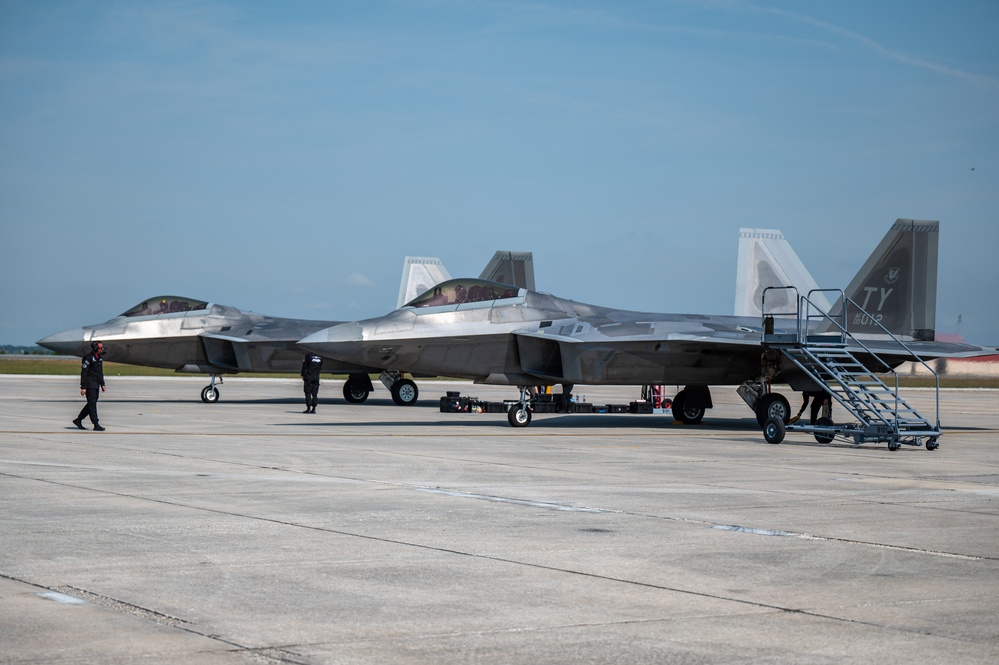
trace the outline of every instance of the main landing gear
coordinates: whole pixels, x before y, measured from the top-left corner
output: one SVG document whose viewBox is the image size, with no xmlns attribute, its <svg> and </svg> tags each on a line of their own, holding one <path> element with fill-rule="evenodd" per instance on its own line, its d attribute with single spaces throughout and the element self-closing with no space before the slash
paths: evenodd
<svg viewBox="0 0 999 665">
<path fill-rule="evenodd" d="M 395 371 L 387 370 L 379 376 L 381 381 L 390 392 L 394 403 L 400 406 L 412 406 L 418 401 L 419 391 L 414 381 L 404 378 L 401 373 Z M 367 400 L 370 393 L 373 389 L 371 381 L 367 374 L 351 374 L 345 382 L 343 388 L 344 399 L 350 404 L 360 404 Z"/>
<path fill-rule="evenodd" d="M 672 412 L 675 420 L 687 424 L 698 424 L 703 420 L 707 408 L 711 406 L 710 395 L 706 386 L 687 387 L 676 394 L 672 401 Z"/>
<path fill-rule="evenodd" d="M 350 374 L 343 386 L 343 396 L 346 401 L 351 404 L 359 404 L 366 401 L 372 390 L 372 386 L 371 381 L 367 374 Z"/>
<path fill-rule="evenodd" d="M 756 404 L 755 409 L 756 418 L 760 427 L 763 428 L 766 422 L 771 418 L 779 419 L 785 426 L 789 421 L 791 417 L 789 402 L 783 395 L 771 392 L 763 395 L 759 398 Z"/>
<path fill-rule="evenodd" d="M 417 402 L 419 394 L 418 388 L 414 381 L 402 377 L 401 373 L 387 371 L 382 374 L 382 381 L 390 391 L 394 403 L 400 406 L 412 406 Z M 371 381 L 367 374 L 351 374 L 343 384 L 343 397 L 349 404 L 359 404 L 366 401 L 373 389 Z M 220 398 L 220 393 L 215 384 L 221 385 L 223 381 L 221 375 L 211 374 L 211 384 L 201 390 L 201 400 L 206 403 L 217 403 Z"/>
<path fill-rule="evenodd" d="M 754 412 L 759 426 L 763 429 L 770 418 L 775 418 L 785 425 L 789 424 L 791 417 L 789 401 L 782 394 L 770 392 L 769 382 L 767 378 L 768 374 L 764 374 L 751 380 L 747 381 L 738 387 L 736 392 Z"/>
<path fill-rule="evenodd" d="M 412 406 L 418 401 L 419 391 L 414 381 L 404 378 L 400 372 L 392 370 L 385 370 L 379 377 L 380 380 L 390 392 L 393 400 L 396 405 L 403 406 Z"/>
<path fill-rule="evenodd" d="M 411 406 L 415 404 L 418 398 L 419 392 L 415 382 L 409 379 L 401 379 L 392 384 L 390 390 L 394 403 L 400 406 Z"/>
</svg>

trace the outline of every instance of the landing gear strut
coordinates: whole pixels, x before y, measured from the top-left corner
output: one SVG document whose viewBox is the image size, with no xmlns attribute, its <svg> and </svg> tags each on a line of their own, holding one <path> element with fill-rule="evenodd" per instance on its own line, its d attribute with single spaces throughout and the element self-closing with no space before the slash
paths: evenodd
<svg viewBox="0 0 999 665">
<path fill-rule="evenodd" d="M 532 417 L 532 413 L 530 407 L 529 388 L 526 386 L 520 386 L 520 400 L 511 405 L 508 411 L 508 421 L 512 427 L 525 427 L 530 424 Z"/>
<path fill-rule="evenodd" d="M 419 391 L 414 381 L 404 378 L 401 372 L 390 370 L 386 370 L 381 373 L 379 379 L 391 393 L 394 404 L 401 406 L 411 406 L 415 404 L 418 399 Z"/>
<path fill-rule="evenodd" d="M 201 392 L 201 400 L 205 403 L 217 403 L 221 395 L 216 387 L 215 388 L 216 378 L 221 386 L 223 382 L 221 375 L 212 374 L 210 385 L 206 386 Z"/>
</svg>

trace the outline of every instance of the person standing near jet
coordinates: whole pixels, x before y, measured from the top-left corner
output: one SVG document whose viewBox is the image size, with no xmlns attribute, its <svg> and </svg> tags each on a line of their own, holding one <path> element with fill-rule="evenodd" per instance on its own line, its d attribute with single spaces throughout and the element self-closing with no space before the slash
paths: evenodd
<svg viewBox="0 0 999 665">
<path fill-rule="evenodd" d="M 102 342 L 91 342 L 91 353 L 83 358 L 81 369 L 80 389 L 81 395 L 86 396 L 87 403 L 78 416 L 73 422 L 79 430 L 85 429 L 82 423 L 83 418 L 88 415 L 95 431 L 102 431 L 106 429 L 100 425 L 97 408 L 97 403 L 101 392 L 106 391 L 103 369 L 103 361 L 101 357 L 104 347 Z"/>
<path fill-rule="evenodd" d="M 304 384 L 305 401 L 306 407 L 304 413 L 311 413 L 315 415 L 318 398 L 318 394 L 320 382 L 320 375 L 322 368 L 322 358 L 318 355 L 314 353 L 309 353 L 304 357 L 301 374 Z"/>
<path fill-rule="evenodd" d="M 801 416 L 809 404 L 810 399 L 813 399 L 810 414 L 810 424 L 814 425 L 819 417 L 819 413 L 825 409 L 824 416 L 828 417 L 831 413 L 831 398 L 828 392 L 824 390 L 818 390 L 816 391 L 803 391 L 803 403 L 797 414 L 789 420 L 789 424 L 795 423 Z"/>
</svg>

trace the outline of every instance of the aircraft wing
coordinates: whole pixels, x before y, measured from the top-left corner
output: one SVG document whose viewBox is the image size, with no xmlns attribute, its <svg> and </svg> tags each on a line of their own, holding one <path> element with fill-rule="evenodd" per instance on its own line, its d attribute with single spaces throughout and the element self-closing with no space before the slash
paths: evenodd
<svg viewBox="0 0 999 665">
<path fill-rule="evenodd" d="M 271 372 L 275 371 L 295 373 L 300 372 L 304 350 L 297 343 L 298 337 L 256 339 L 213 333 L 201 333 L 200 337 L 209 363 L 212 367 L 244 372 Z M 373 373 L 381 370 L 324 357 L 323 373 L 349 373 L 356 372 Z"/>
<path fill-rule="evenodd" d="M 761 351 L 760 331 L 732 329 L 721 330 L 704 327 L 694 333 L 687 322 L 647 322 L 621 325 L 606 325 L 578 331 L 575 325 L 570 333 L 565 325 L 534 331 L 514 332 L 521 369 L 524 373 L 557 383 L 634 385 L 656 383 L 739 383 L 759 371 Z"/>
<path fill-rule="evenodd" d="M 619 334 L 591 330 L 587 332 L 560 334 L 543 330 L 514 332 L 521 372 L 553 383 L 634 385 L 662 383 L 667 384 L 737 385 L 759 373 L 764 350 L 760 330 L 745 326 L 724 327 L 708 320 L 702 331 L 691 331 L 689 323 L 684 324 L 687 330 L 671 330 L 677 323 L 644 324 L 648 330 Z M 967 344 L 929 341 L 906 343 L 908 349 L 924 360 L 981 356 L 993 352 L 990 348 Z M 847 348 L 860 358 L 868 357 L 868 349 L 893 366 L 913 359 L 907 350 L 893 340 L 879 338 L 849 342 Z M 777 332 L 794 333 L 793 321 L 782 330 L 779 322 Z M 785 362 L 783 370 L 797 371 Z M 872 361 L 872 367 L 881 367 L 879 363 Z"/>
</svg>

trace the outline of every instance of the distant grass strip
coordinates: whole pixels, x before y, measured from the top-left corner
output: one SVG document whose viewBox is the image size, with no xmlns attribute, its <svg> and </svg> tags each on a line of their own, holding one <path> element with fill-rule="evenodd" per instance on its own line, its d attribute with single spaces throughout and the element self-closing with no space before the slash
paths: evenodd
<svg viewBox="0 0 999 665">
<path fill-rule="evenodd" d="M 55 358 L 41 356 L 37 358 L 7 357 L 0 355 L 0 374 L 19 375 L 41 375 L 78 376 L 80 372 L 80 359 Z M 105 376 L 199 376 L 199 374 L 179 373 L 169 369 L 145 367 L 111 362 L 104 362 Z M 272 378 L 300 378 L 299 374 L 287 373 L 241 373 L 237 375 L 241 377 Z M 333 378 L 340 378 L 338 374 Z"/>
<path fill-rule="evenodd" d="M 79 375 L 81 360 L 40 356 L 31 358 L 0 355 L 0 374 L 19 375 L 59 375 L 64 376 Z M 178 373 L 168 369 L 144 367 L 110 362 L 105 362 L 105 372 L 106 376 L 200 376 L 197 374 Z M 941 388 L 999 388 L 999 378 L 991 377 L 971 377 L 967 376 L 953 377 L 941 376 L 940 381 Z M 909 376 L 902 376 L 899 383 L 903 387 L 933 387 L 934 383 L 929 377 Z M 300 378 L 299 374 L 287 373 L 264 373 L 240 372 L 235 376 L 255 378 Z M 336 379 L 345 379 L 347 375 L 331 375 Z"/>
</svg>

